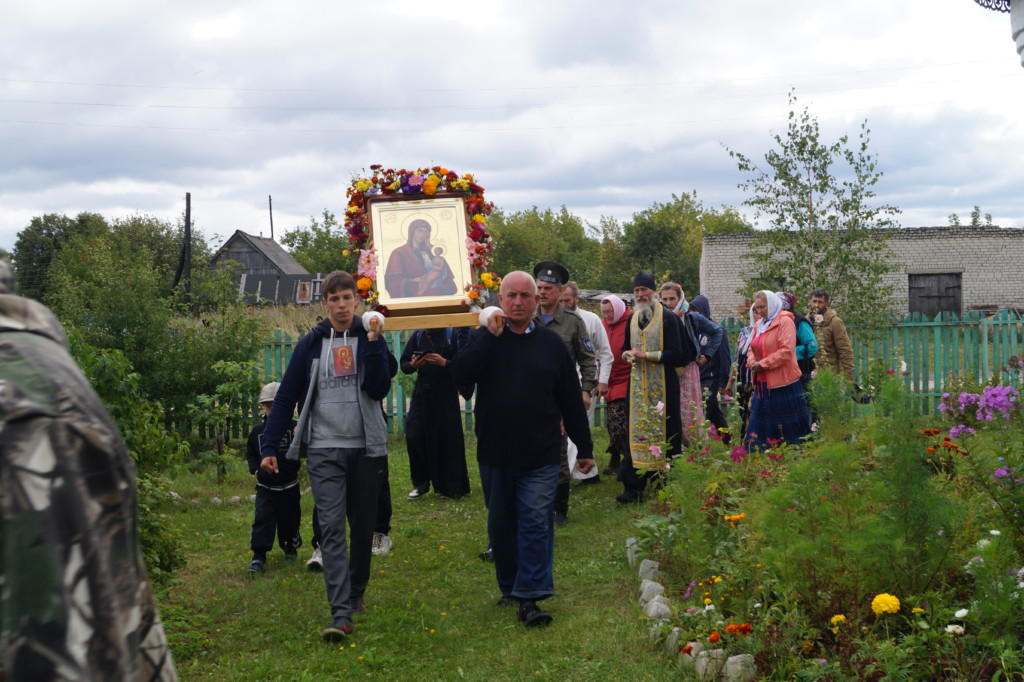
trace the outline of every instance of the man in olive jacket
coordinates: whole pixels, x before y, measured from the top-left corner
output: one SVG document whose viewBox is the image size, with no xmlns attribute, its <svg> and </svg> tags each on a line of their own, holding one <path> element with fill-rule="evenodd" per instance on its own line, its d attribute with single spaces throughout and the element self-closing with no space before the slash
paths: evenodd
<svg viewBox="0 0 1024 682">
<path fill-rule="evenodd" d="M 825 365 L 829 366 L 838 374 L 844 375 L 849 382 L 853 384 L 853 354 L 851 342 L 844 323 L 830 306 L 830 297 L 825 289 L 817 288 L 810 292 L 810 302 L 811 313 L 808 319 L 812 322 Z"/>
</svg>

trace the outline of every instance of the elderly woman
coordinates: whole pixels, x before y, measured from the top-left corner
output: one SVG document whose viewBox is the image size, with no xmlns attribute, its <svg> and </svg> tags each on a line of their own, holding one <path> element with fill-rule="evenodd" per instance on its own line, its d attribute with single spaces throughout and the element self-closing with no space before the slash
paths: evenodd
<svg viewBox="0 0 1024 682">
<path fill-rule="evenodd" d="M 609 464 L 602 473 L 609 474 L 617 473 L 628 442 L 627 395 L 630 372 L 630 364 L 622 358 L 621 353 L 614 352 L 608 384 L 608 391 L 604 398 L 606 405 L 606 421 L 609 438 L 607 451 L 610 455 Z M 620 350 L 623 346 L 628 318 L 628 311 L 622 299 L 614 295 L 608 295 L 602 299 L 600 306 L 603 326 L 608 337 L 611 348 Z"/>
<path fill-rule="evenodd" d="M 753 332 L 747 353 L 747 367 L 753 373 L 754 389 L 745 441 L 751 448 L 765 448 L 770 440 L 783 440 L 790 443 L 798 443 L 811 432 L 808 409 L 800 379 L 801 371 L 796 358 L 797 333 L 792 313 L 783 309 L 781 300 L 774 292 L 760 291 L 755 294 L 751 314 Z"/>
</svg>

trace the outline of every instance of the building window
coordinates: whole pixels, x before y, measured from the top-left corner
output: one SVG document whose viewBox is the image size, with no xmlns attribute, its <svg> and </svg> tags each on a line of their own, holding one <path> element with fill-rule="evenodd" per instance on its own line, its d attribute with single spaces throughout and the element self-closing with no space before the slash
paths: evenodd
<svg viewBox="0 0 1024 682">
<path fill-rule="evenodd" d="M 961 291 L 961 273 L 930 273 L 926 274 L 909 274 L 909 312 L 918 312 L 932 318 L 940 312 L 952 312 L 959 316 L 962 312 Z"/>
</svg>

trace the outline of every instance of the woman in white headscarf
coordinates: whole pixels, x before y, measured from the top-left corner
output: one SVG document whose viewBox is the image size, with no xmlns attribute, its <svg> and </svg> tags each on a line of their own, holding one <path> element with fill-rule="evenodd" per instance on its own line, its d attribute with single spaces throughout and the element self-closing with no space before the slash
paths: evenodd
<svg viewBox="0 0 1024 682">
<path fill-rule="evenodd" d="M 800 380 L 801 371 L 796 358 L 796 329 L 792 313 L 783 309 L 781 300 L 774 292 L 760 291 L 755 294 L 751 314 L 753 330 L 747 353 L 747 366 L 754 375 L 754 391 L 745 441 L 748 447 L 762 449 L 770 445 L 768 441 L 782 441 L 798 443 L 811 432 L 808 408 Z"/>
</svg>

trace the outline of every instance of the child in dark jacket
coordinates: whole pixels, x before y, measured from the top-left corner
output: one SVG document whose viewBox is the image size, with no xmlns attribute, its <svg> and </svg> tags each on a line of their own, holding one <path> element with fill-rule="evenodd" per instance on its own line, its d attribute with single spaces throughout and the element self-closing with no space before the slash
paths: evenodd
<svg viewBox="0 0 1024 682">
<path fill-rule="evenodd" d="M 295 550 L 302 545 L 299 530 L 301 520 L 300 493 L 298 479 L 299 461 L 285 459 L 285 454 L 290 444 L 295 422 L 277 445 L 280 465 L 278 473 L 268 473 L 260 468 L 262 440 L 267 418 L 280 383 L 274 382 L 263 386 L 260 396 L 260 405 L 263 412 L 263 421 L 253 429 L 248 438 L 246 455 L 250 472 L 256 476 L 255 518 L 253 523 L 250 546 L 254 557 L 246 570 L 259 573 L 264 570 L 267 552 L 272 549 L 276 533 L 280 547 L 284 550 L 285 561 L 294 561 L 297 555 Z"/>
</svg>

